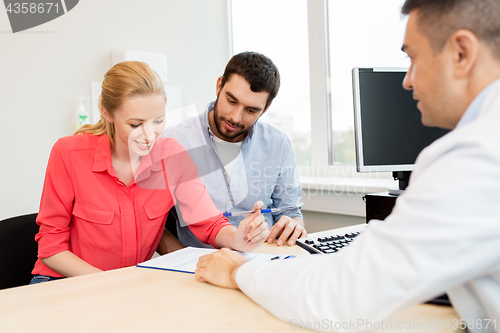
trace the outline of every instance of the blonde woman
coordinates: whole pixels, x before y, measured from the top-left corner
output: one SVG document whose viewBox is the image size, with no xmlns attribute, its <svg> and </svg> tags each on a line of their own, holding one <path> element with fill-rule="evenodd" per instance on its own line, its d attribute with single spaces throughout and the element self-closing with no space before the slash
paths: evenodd
<svg viewBox="0 0 500 333">
<path fill-rule="evenodd" d="M 200 240 L 216 247 L 227 247 L 243 251 L 251 251 L 263 243 L 269 232 L 260 210 L 263 202 L 257 202 L 254 210 L 237 229 L 228 223 L 226 218 L 215 207 L 198 175 L 196 167 L 183 147 L 176 140 L 158 138 L 164 128 L 166 95 L 161 81 L 158 76 L 147 64 L 139 62 L 123 62 L 116 65 L 105 74 L 99 104 L 101 119 L 96 124 L 83 126 L 72 136 L 59 139 L 53 147 L 48 164 L 37 222 L 41 228 L 35 238 L 39 244 L 38 259 L 32 272 L 34 277 L 31 283 L 35 283 L 135 265 L 151 258 L 155 251 L 165 253 L 182 247 L 178 240 L 164 228 L 168 212 L 175 204 L 179 205 L 185 221 Z"/>
</svg>

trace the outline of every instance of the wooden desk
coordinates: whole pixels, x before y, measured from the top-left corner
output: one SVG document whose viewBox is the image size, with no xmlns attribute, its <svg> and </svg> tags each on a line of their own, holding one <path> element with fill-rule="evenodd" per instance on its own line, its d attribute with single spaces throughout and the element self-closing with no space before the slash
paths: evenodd
<svg viewBox="0 0 500 333">
<path fill-rule="evenodd" d="M 133 267 L 34 285 L 8 289 L 0 291 L 0 332 L 62 332 L 66 333 L 91 332 L 184 332 L 293 332 L 298 330 L 295 326 L 278 320 L 239 291 L 223 289 L 204 283 L 199 283 L 192 274 Z M 398 312 L 389 319 L 384 321 L 385 325 L 390 321 L 393 328 L 389 332 L 451 332 L 442 326 L 446 320 L 459 318 L 452 308 L 429 305 L 418 305 Z M 274 245 L 264 244 L 257 252 L 278 253 L 286 253 L 298 255 L 309 255 L 299 247 L 278 247 Z M 422 322 L 423 328 L 407 329 L 396 330 L 397 323 L 411 325 Z M 439 320 L 439 329 L 428 329 L 429 322 L 435 322 Z M 379 329 L 375 332 L 385 332 Z"/>
</svg>

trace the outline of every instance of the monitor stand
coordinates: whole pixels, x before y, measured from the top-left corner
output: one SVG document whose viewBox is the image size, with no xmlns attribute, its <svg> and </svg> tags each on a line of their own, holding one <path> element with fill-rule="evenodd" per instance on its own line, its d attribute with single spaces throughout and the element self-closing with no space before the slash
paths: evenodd
<svg viewBox="0 0 500 333">
<path fill-rule="evenodd" d="M 394 195 L 399 195 L 403 193 L 408 185 L 409 185 L 409 181 L 411 173 L 411 171 L 393 171 L 393 176 L 394 180 L 398 180 L 399 182 L 399 188 L 388 188 L 388 190 L 389 194 Z"/>
</svg>

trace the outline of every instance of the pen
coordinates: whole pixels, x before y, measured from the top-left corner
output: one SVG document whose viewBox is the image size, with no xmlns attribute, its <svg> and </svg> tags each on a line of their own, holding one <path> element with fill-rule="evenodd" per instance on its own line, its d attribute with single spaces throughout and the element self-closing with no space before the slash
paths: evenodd
<svg viewBox="0 0 500 333">
<path fill-rule="evenodd" d="M 222 214 L 227 217 L 231 216 L 235 216 L 246 215 L 254 213 L 254 211 L 243 211 L 239 212 L 226 212 Z M 271 209 L 261 209 L 261 213 L 273 213 L 281 211 L 281 209 L 279 208 L 273 208 Z"/>
<path fill-rule="evenodd" d="M 289 255 L 283 258 L 279 255 L 278 256 L 272 257 L 270 260 L 282 259 L 283 260 L 295 258 L 297 256 L 291 255 Z"/>
</svg>

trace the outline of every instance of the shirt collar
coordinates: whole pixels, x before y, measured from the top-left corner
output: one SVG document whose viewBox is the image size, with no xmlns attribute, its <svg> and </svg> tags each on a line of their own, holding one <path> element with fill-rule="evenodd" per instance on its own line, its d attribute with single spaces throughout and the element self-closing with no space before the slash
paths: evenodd
<svg viewBox="0 0 500 333">
<path fill-rule="evenodd" d="M 110 142 L 109 138 L 107 134 L 104 134 L 99 136 L 97 143 L 94 159 L 92 170 L 94 172 L 100 172 L 108 170 L 112 170 L 111 149 Z"/>
<path fill-rule="evenodd" d="M 489 85 L 484 89 L 480 92 L 468 107 L 462 116 L 456 127 L 457 128 L 461 127 L 471 122 L 476 119 L 478 115 L 482 105 L 485 99 L 494 84 L 500 82 L 500 78 Z"/>
</svg>

